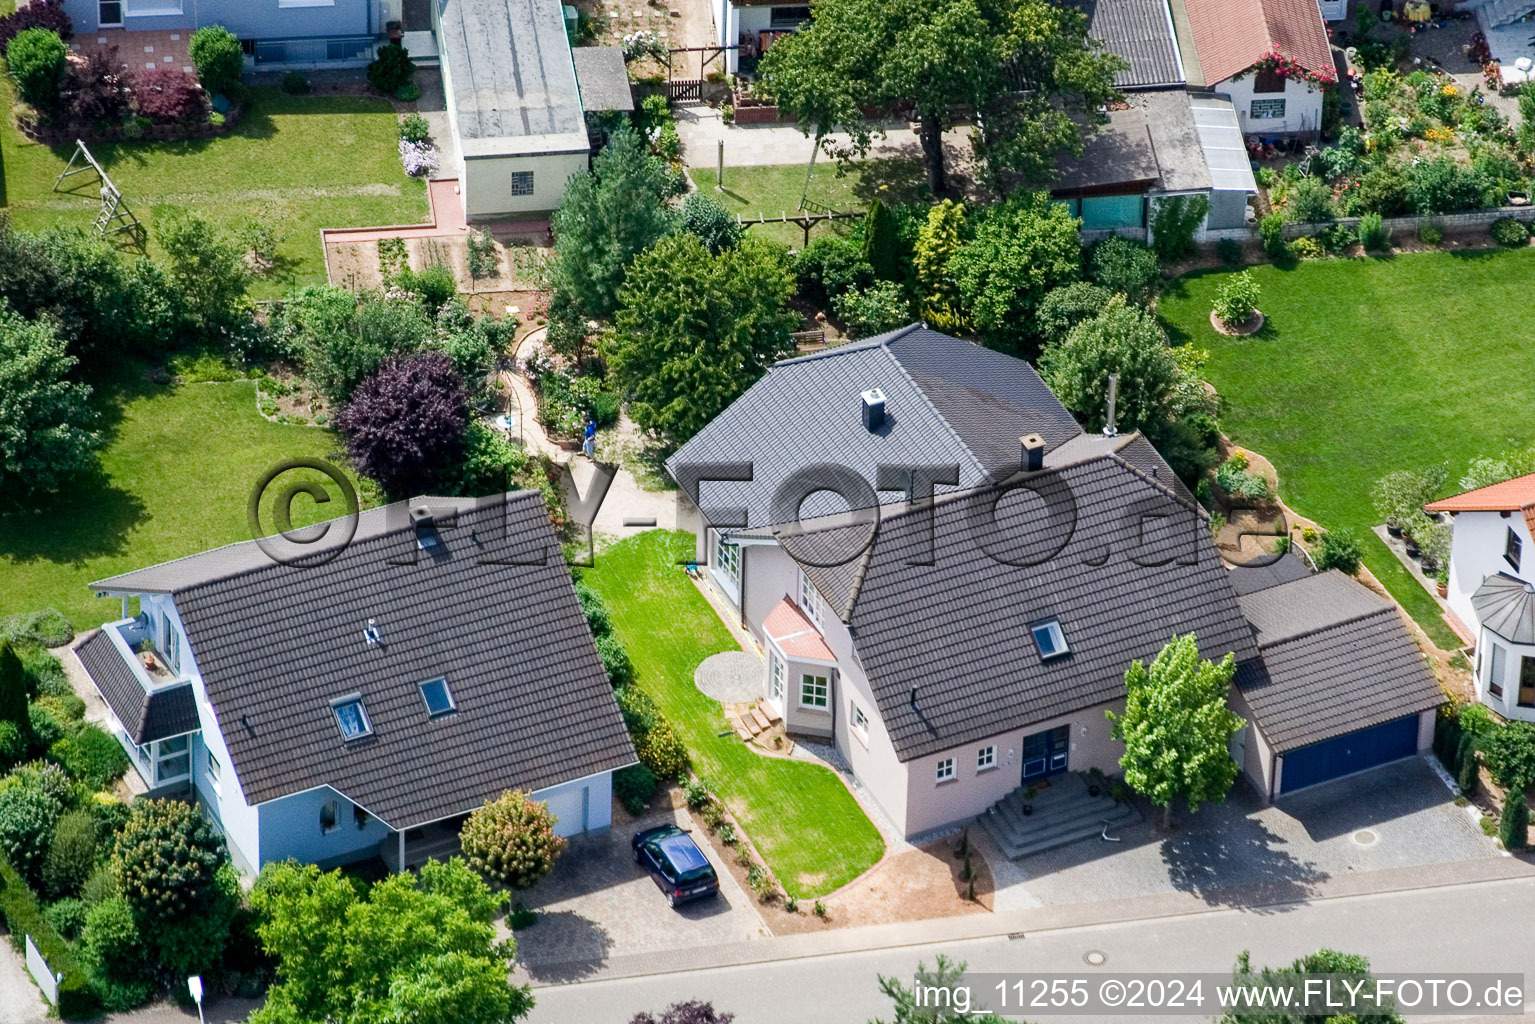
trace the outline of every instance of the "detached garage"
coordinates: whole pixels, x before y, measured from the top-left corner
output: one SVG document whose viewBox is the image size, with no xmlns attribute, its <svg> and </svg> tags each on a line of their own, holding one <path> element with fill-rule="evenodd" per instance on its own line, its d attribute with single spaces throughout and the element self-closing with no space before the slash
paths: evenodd
<svg viewBox="0 0 1535 1024">
<path fill-rule="evenodd" d="M 1435 712 L 1446 699 L 1394 605 L 1337 570 L 1313 575 L 1291 557 L 1276 570 L 1233 570 L 1239 605 L 1256 631 L 1261 658 L 1239 666 L 1232 706 L 1249 722 L 1238 756 L 1245 773 L 1266 800 L 1409 757 L 1431 746 Z"/>
</svg>

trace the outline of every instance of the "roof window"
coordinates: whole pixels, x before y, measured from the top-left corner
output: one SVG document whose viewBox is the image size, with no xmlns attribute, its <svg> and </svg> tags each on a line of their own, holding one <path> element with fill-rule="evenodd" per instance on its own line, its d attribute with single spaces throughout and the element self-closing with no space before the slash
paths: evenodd
<svg viewBox="0 0 1535 1024">
<path fill-rule="evenodd" d="M 457 709 L 445 679 L 440 677 L 420 683 L 419 687 L 428 711 L 429 717 L 433 719 L 453 713 Z"/>
<path fill-rule="evenodd" d="M 1032 624 L 1030 628 L 1040 654 L 1041 660 L 1049 660 L 1068 653 L 1069 649 L 1058 619 L 1053 618 Z"/>
<path fill-rule="evenodd" d="M 360 694 L 353 694 L 332 700 L 331 707 L 343 740 L 349 742 L 371 735 L 372 731 L 371 723 L 365 710 Z"/>
</svg>

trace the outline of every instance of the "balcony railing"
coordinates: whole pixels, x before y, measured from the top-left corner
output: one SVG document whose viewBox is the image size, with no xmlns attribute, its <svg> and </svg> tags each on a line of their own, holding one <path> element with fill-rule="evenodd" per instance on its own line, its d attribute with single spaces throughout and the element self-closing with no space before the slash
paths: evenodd
<svg viewBox="0 0 1535 1024">
<path fill-rule="evenodd" d="M 188 676 L 170 665 L 163 653 L 155 650 L 151 632 L 136 619 L 127 619 L 108 624 L 103 627 L 128 666 L 134 673 L 146 692 L 162 687 L 187 681 Z"/>
</svg>

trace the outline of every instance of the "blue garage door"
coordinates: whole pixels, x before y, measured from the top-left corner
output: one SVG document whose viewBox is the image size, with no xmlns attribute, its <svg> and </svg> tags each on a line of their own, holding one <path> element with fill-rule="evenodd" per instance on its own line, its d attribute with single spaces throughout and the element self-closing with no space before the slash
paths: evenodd
<svg viewBox="0 0 1535 1024">
<path fill-rule="evenodd" d="M 1406 757 L 1417 752 L 1419 716 L 1413 715 L 1304 747 L 1283 755 L 1281 792 L 1286 793 Z"/>
</svg>

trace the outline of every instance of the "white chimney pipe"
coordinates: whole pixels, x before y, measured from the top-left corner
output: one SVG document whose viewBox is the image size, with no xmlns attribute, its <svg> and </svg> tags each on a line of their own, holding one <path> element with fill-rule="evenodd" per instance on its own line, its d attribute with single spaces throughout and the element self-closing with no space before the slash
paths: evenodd
<svg viewBox="0 0 1535 1024">
<path fill-rule="evenodd" d="M 1117 373 L 1109 373 L 1108 384 L 1106 420 L 1102 433 L 1104 437 L 1109 438 L 1117 436 L 1117 429 L 1115 423 L 1116 415 Z"/>
</svg>

